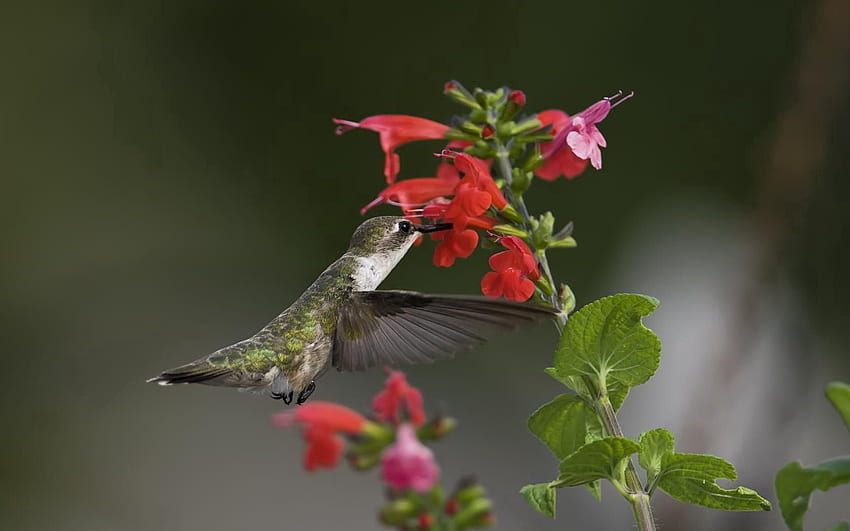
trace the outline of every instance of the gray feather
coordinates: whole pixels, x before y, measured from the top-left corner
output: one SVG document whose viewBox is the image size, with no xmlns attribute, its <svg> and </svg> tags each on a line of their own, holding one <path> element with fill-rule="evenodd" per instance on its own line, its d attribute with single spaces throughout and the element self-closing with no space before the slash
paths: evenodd
<svg viewBox="0 0 850 531">
<path fill-rule="evenodd" d="M 555 309 L 534 303 L 523 303 L 472 296 L 429 295 L 403 291 L 365 291 L 354 293 L 341 309 L 332 352 L 333 364 L 338 370 L 357 371 L 384 364 L 399 364 L 428 363 L 438 359 L 450 358 L 457 352 L 485 342 L 491 334 L 500 330 L 508 330 L 554 316 Z"/>
</svg>

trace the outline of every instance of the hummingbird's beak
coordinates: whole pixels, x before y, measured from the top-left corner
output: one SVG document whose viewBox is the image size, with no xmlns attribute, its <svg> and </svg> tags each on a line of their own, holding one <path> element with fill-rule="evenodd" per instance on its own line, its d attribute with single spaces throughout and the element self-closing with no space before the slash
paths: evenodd
<svg viewBox="0 0 850 531">
<path fill-rule="evenodd" d="M 437 223 L 439 224 L 425 225 L 414 225 L 414 229 L 419 232 L 423 233 L 427 233 L 448 230 L 453 228 L 453 223 Z"/>
</svg>

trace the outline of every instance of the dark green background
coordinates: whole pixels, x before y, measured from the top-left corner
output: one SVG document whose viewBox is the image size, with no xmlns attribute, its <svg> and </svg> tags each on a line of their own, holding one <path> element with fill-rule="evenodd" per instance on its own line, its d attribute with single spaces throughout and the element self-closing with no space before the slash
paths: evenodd
<svg viewBox="0 0 850 531">
<path fill-rule="evenodd" d="M 145 378 L 250 334 L 286 306 L 345 247 L 363 206 L 382 188 L 382 155 L 373 132 L 334 137 L 331 117 L 356 120 L 374 113 L 404 113 L 446 121 L 460 108 L 441 96 L 443 82 L 456 78 L 470 87 L 507 85 L 526 91 L 529 109 L 561 108 L 572 113 L 621 88 L 637 94 L 600 124 L 610 147 L 603 152 L 604 168 L 569 182 L 537 183 L 527 197 L 532 211 L 553 210 L 560 221 L 574 220 L 579 247 L 554 256 L 555 275 L 571 284 L 581 304 L 616 291 L 646 292 L 663 300 L 651 323 L 667 346 L 662 362 L 674 357 L 712 368 L 704 350 L 707 336 L 725 348 L 722 320 L 740 310 L 739 280 L 765 308 L 748 311 L 741 356 L 758 349 L 766 330 L 779 331 L 778 347 L 757 374 L 772 374 L 777 363 L 784 380 L 755 380 L 731 367 L 718 395 L 686 397 L 693 376 L 665 373 L 681 387 L 666 387 L 662 376 L 632 393 L 636 404 L 622 413 L 629 436 L 664 423 L 675 428 L 669 409 L 685 403 L 680 451 L 722 454 L 736 461 L 742 482 L 772 497 L 772 474 L 789 458 L 813 462 L 837 453 L 849 440 L 818 393 L 828 379 L 846 379 L 848 234 L 847 97 L 828 106 L 821 152 L 801 192 L 780 213 L 781 242 L 767 253 L 757 274 L 747 275 L 762 238 L 757 220 L 780 116 L 796 104 L 800 53 L 815 30 L 815 3 L 797 2 L 614 2 L 240 2 L 148 2 L 4 3 L 0 9 L 0 197 L 2 360 L 0 467 L 0 529 L 373 529 L 382 491 L 375 474 L 356 475 L 345 469 L 308 475 L 300 469 L 302 441 L 266 422 L 280 403 L 222 389 L 144 385 Z M 457 360 L 408 371 L 432 411 L 442 407 L 461 421 L 457 433 L 434 447 L 447 483 L 475 472 L 493 496 L 501 529 L 628 529 L 629 507 L 608 489 L 600 506 L 581 489 L 560 491 L 557 523 L 530 511 L 516 492 L 522 484 L 551 480 L 557 463 L 524 427 L 527 414 L 562 390 L 541 371 L 550 363 L 555 333 L 547 326 L 506 337 Z M 428 243 L 402 262 L 385 286 L 441 292 L 474 293 L 487 264 L 484 252 L 447 270 L 432 267 Z M 720 516 L 705 508 L 682 509 L 659 496 L 657 517 L 664 528 L 777 529 L 779 513 Z M 384 376 L 376 370 L 366 374 L 330 374 L 320 381 L 316 397 L 366 409 Z M 402 178 L 432 175 L 439 142 L 401 147 Z M 754 389 L 766 389 L 742 426 L 727 422 L 725 407 L 742 403 Z M 822 527 L 842 514 L 838 498 L 825 497 L 810 521 Z M 808 70 L 806 80 L 816 84 L 846 78 L 846 66 Z M 694 335 L 693 329 L 720 320 L 720 331 Z M 767 422 L 775 431 L 748 429 L 748 418 Z M 710 423 L 699 415 L 716 405 Z M 702 304 L 723 292 L 718 305 Z"/>
</svg>

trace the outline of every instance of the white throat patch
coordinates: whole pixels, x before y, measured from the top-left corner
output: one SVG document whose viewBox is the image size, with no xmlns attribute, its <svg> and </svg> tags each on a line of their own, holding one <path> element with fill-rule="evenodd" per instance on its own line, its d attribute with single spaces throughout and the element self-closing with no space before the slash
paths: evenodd
<svg viewBox="0 0 850 531">
<path fill-rule="evenodd" d="M 355 257 L 358 266 L 353 275 L 355 287 L 355 291 L 371 291 L 376 289 L 403 257 L 407 252 L 415 240 L 413 237 L 407 245 L 394 251 L 378 254 L 366 257 Z"/>
</svg>

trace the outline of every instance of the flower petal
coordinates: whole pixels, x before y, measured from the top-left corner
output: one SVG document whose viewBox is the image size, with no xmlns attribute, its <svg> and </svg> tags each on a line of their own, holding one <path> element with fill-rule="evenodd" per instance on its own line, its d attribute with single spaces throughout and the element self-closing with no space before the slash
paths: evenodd
<svg viewBox="0 0 850 531">
<path fill-rule="evenodd" d="M 381 477 L 392 487 L 399 490 L 410 488 L 421 493 L 429 491 L 435 484 L 439 476 L 439 468 L 434 459 L 433 452 L 420 442 L 412 425 L 406 423 L 399 426 L 395 444 L 385 450 L 381 458 Z"/>
</svg>

